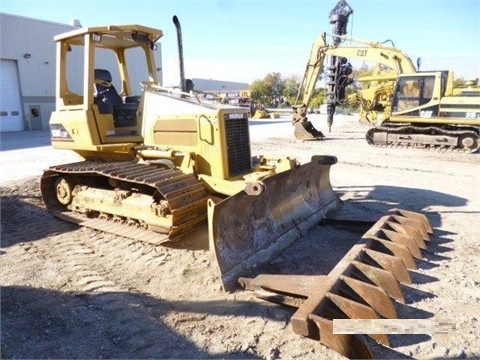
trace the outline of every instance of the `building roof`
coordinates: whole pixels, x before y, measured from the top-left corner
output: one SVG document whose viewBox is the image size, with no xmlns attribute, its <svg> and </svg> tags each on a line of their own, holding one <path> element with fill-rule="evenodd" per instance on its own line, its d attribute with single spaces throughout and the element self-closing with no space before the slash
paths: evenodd
<svg viewBox="0 0 480 360">
<path fill-rule="evenodd" d="M 194 85 L 194 89 L 198 91 L 209 92 L 222 92 L 237 91 L 249 89 L 249 84 L 247 83 L 236 82 L 224 81 L 220 80 L 208 79 L 192 78 Z"/>
</svg>

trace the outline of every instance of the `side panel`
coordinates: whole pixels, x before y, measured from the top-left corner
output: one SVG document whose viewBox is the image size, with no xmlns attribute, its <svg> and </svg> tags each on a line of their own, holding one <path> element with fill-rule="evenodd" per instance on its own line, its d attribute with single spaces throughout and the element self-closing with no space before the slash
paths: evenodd
<svg viewBox="0 0 480 360">
<path fill-rule="evenodd" d="M 192 100 L 148 91 L 144 93 L 142 120 L 143 128 L 142 133 L 145 145 L 174 151 L 182 154 L 184 159 L 188 157 L 187 161 L 182 161 L 182 166 L 192 167 L 194 172 L 220 179 L 230 179 L 242 176 L 251 170 L 251 159 L 249 138 L 248 117 L 247 112 L 243 109 L 231 107 L 216 107 L 198 103 Z"/>
<path fill-rule="evenodd" d="M 50 128 L 56 131 L 52 131 L 52 144 L 54 148 L 69 149 L 87 149 L 100 144 L 100 140 L 98 136 L 98 131 L 94 125 L 93 116 L 92 111 L 84 110 L 80 108 L 75 110 L 73 109 L 61 111 L 53 111 L 50 120 Z M 59 131 L 63 128 L 63 132 Z"/>
<path fill-rule="evenodd" d="M 53 112 L 50 121 L 52 147 L 59 149 L 69 149 L 74 151 L 84 158 L 94 159 L 117 160 L 131 160 L 134 156 L 132 149 L 137 144 L 131 141 L 131 137 L 118 137 L 110 144 L 101 143 L 101 140 L 98 135 L 98 130 L 95 124 L 93 110 L 84 110 L 80 108 Z"/>
</svg>

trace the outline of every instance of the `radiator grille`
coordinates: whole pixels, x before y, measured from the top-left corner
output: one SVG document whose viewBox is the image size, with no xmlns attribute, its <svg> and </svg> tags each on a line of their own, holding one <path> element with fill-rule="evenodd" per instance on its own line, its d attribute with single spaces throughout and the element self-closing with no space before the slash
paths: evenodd
<svg viewBox="0 0 480 360">
<path fill-rule="evenodd" d="M 233 177 L 251 172 L 251 155 L 249 133 L 248 119 L 246 116 L 240 119 L 229 118 L 229 114 L 225 114 L 225 120 L 226 138 L 228 158 L 229 177 Z"/>
</svg>

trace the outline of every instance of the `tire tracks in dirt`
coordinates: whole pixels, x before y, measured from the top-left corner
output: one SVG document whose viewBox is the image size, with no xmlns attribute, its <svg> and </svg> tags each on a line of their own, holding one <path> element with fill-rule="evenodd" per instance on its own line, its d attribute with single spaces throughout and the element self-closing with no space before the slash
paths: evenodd
<svg viewBox="0 0 480 360">
<path fill-rule="evenodd" d="M 62 227 L 63 222 L 52 217 L 42 209 L 31 206 L 20 213 L 12 211 L 9 217 L 9 222 L 15 221 L 17 225 L 14 230 L 3 236 L 3 242 L 8 245 L 2 248 L 2 267 L 1 271 L 2 287 L 29 286 L 33 291 L 37 291 L 39 282 L 53 291 L 69 294 L 75 297 L 81 296 L 87 303 L 86 307 L 91 307 L 102 314 L 102 327 L 107 338 L 101 342 L 117 347 L 113 353 L 123 358 L 127 354 L 140 358 L 159 358 L 170 357 L 180 352 L 176 344 L 183 343 L 192 354 L 196 353 L 196 348 L 165 325 L 159 317 L 150 314 L 150 308 L 159 307 L 157 301 L 139 293 L 130 293 L 131 289 L 124 281 L 118 282 L 118 276 L 112 276 L 114 265 L 123 264 L 121 272 L 127 272 L 133 263 L 152 271 L 162 260 L 162 254 L 124 239 L 111 239 L 101 246 L 97 245 L 103 241 L 93 230 L 71 228 L 69 233 L 50 236 L 45 238 L 28 241 L 39 227 Z M 21 198 L 17 196 L 11 196 L 8 201 L 10 209 L 16 209 L 25 206 Z M 102 355 L 102 350 L 94 353 L 87 353 L 94 357 Z M 167 344 L 159 339 L 171 339 Z M 69 357 L 69 353 L 65 352 L 62 357 Z M 126 260 L 127 251 L 131 258 Z M 28 240 L 18 242 L 18 238 Z"/>
<path fill-rule="evenodd" d="M 163 315 L 164 304 L 138 291 L 142 290 L 129 285 L 127 275 L 131 269 L 135 271 L 135 265 L 153 269 L 159 257 L 152 249 L 148 249 L 129 240 L 112 236 L 107 237 L 107 241 L 95 231 L 82 229 L 82 241 L 59 239 L 51 245 L 53 247 L 52 258 L 63 264 L 64 270 L 71 274 L 70 291 L 74 291 L 88 296 L 90 304 L 104 314 L 104 327 L 111 342 L 124 353 L 129 353 L 138 358 L 157 358 L 170 357 L 178 352 L 177 343 L 187 343 L 187 339 L 182 339 L 176 332 L 169 329 L 158 314 Z M 195 346 L 191 345 L 189 350 L 195 352 Z M 171 339 L 167 343 L 158 339 Z"/>
</svg>

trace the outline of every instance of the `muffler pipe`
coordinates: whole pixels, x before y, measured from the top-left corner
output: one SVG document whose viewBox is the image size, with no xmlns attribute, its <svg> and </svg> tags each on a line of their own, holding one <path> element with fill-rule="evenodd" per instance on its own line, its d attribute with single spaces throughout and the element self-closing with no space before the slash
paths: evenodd
<svg viewBox="0 0 480 360">
<path fill-rule="evenodd" d="M 180 80 L 180 90 L 183 92 L 187 91 L 186 90 L 186 86 L 184 70 L 183 44 L 182 39 L 181 25 L 179 20 L 177 16 L 175 15 L 174 15 L 172 20 L 176 28 L 177 34 L 177 40 L 179 56 L 179 60 Z"/>
</svg>

